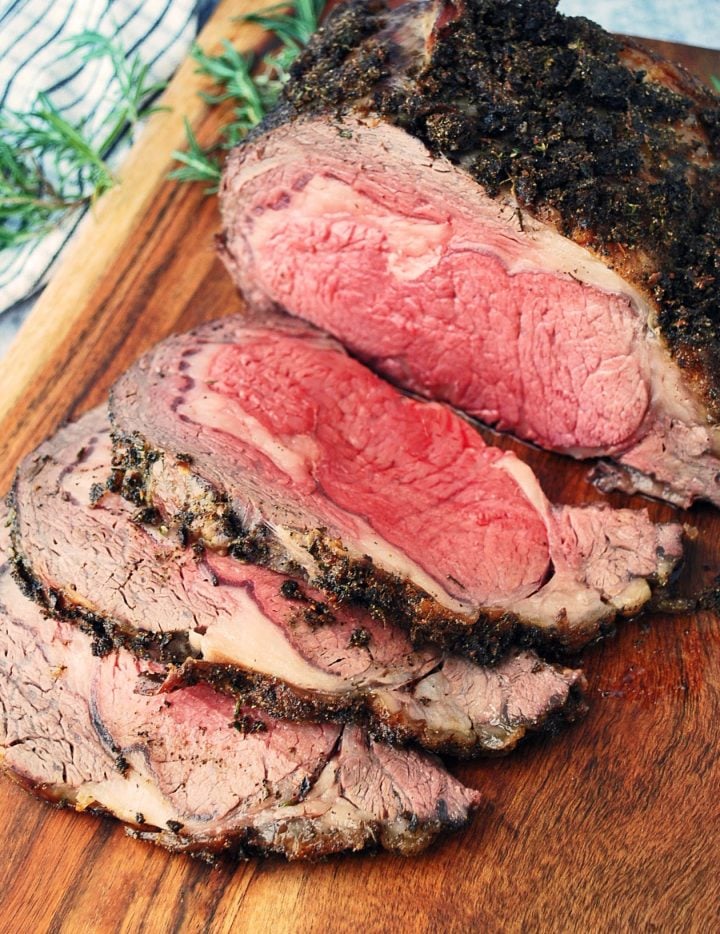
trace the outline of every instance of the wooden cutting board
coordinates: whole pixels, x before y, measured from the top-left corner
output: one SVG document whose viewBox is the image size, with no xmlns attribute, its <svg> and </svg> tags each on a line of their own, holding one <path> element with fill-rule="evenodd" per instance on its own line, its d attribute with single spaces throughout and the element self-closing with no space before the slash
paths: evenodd
<svg viewBox="0 0 720 934">
<path fill-rule="evenodd" d="M 114 821 L 54 810 L 0 779 L 0 924 L 2 931 L 421 931 L 714 931 L 720 928 L 720 630 L 716 616 L 701 614 L 626 623 L 617 636 L 585 653 L 591 709 L 587 719 L 556 737 L 533 740 L 508 758 L 451 766 L 465 782 L 484 791 L 485 803 L 466 832 L 446 838 L 425 855 L 408 861 L 385 854 L 339 858 L 313 865 L 257 861 L 214 868 L 128 839 Z M 111 381 L 143 351 L 168 333 L 238 309 L 240 302 L 214 253 L 213 236 L 219 225 L 215 198 L 205 197 L 201 187 L 166 182 L 170 151 L 183 143 L 181 116 L 187 114 L 203 142 L 214 138 L 223 114 L 210 113 L 195 93 L 202 84 L 188 61 L 165 94 L 172 112 L 155 115 L 122 171 L 122 184 L 101 200 L 0 368 L 0 484 L 6 489 L 19 458 L 66 418 L 102 401 Z M 613 503 L 649 508 L 655 519 L 678 516 L 701 533 L 690 549 L 684 585 L 689 587 L 720 569 L 720 513 L 704 506 L 679 515 L 667 506 L 615 497 Z M 532 464 L 551 498 L 565 502 L 589 502 L 601 498 L 586 482 L 583 466 L 500 439 Z M 246 50 L 261 38 L 259 32 L 230 20 L 253 5 L 242 0 L 225 0 L 202 36 L 202 46 L 213 51 L 224 35 Z M 720 53 L 663 43 L 649 43 L 706 79 L 720 72 Z"/>
</svg>

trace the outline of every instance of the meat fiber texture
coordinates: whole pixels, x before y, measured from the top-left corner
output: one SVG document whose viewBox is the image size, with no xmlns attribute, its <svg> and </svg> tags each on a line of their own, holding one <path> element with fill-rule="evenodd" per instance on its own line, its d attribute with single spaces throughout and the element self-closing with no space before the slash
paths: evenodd
<svg viewBox="0 0 720 934">
<path fill-rule="evenodd" d="M 218 855 L 280 854 L 290 859 L 310 858 L 377 845 L 409 856 L 423 849 L 442 831 L 462 827 L 480 800 L 479 794 L 456 781 L 434 757 L 372 741 L 360 727 L 279 721 L 250 708 L 235 709 L 233 700 L 204 684 L 178 690 L 169 696 L 142 693 L 146 670 L 162 677 L 163 669 L 120 648 L 98 658 L 91 637 L 75 626 L 48 618 L 20 592 L 4 564 L 0 571 L 0 749 L 4 769 L 21 784 L 41 797 L 83 810 L 108 813 L 129 825 L 132 835 L 178 851 L 211 857 Z M 0 530 L 2 552 L 7 553 L 7 531 Z"/>
<path fill-rule="evenodd" d="M 584 680 L 581 672 L 545 663 L 532 651 L 517 650 L 491 669 L 429 647 L 414 651 L 403 631 L 375 620 L 365 610 L 329 608 L 320 595 L 299 581 L 259 566 L 242 564 L 233 557 L 181 549 L 174 536 L 140 524 L 131 503 L 102 488 L 110 472 L 111 446 L 106 411 L 98 408 L 67 427 L 26 458 L 18 472 L 12 497 L 15 571 L 27 594 L 59 617 L 74 620 L 94 634 L 100 649 L 119 643 L 138 653 L 178 664 L 166 680 L 164 690 L 204 680 L 271 714 L 296 719 L 367 720 L 374 734 L 393 740 L 416 740 L 428 749 L 463 755 L 509 751 L 528 731 L 572 718 L 584 709 L 580 693 Z"/>
<path fill-rule="evenodd" d="M 700 497 L 720 505 L 720 316 L 720 100 L 679 69 L 628 42 L 617 41 L 586 20 L 563 18 L 547 0 L 424 0 L 399 4 L 355 2 L 341 5 L 296 64 L 283 107 L 229 157 L 220 192 L 224 229 L 220 252 L 243 295 L 253 303 L 288 310 L 330 332 L 381 374 L 418 394 L 448 402 L 482 421 L 552 450 L 583 458 L 604 458 L 595 473 L 601 488 L 639 491 L 685 506 Z"/>
<path fill-rule="evenodd" d="M 412 637 L 451 645 L 480 659 L 493 658 L 517 633 L 574 648 L 592 638 L 618 614 L 636 614 L 650 597 L 649 580 L 665 581 L 681 554 L 681 529 L 676 525 L 652 525 L 645 511 L 550 506 L 530 469 L 513 455 L 485 445 L 477 431 L 447 407 L 406 397 L 347 355 L 341 345 L 301 321 L 267 312 L 218 321 L 160 344 L 119 379 L 112 392 L 110 407 L 116 435 L 116 486 L 141 507 L 159 510 L 165 523 L 179 526 L 183 536 L 285 572 L 304 575 L 312 584 L 342 602 L 362 602 L 375 614 L 409 629 Z"/>
</svg>

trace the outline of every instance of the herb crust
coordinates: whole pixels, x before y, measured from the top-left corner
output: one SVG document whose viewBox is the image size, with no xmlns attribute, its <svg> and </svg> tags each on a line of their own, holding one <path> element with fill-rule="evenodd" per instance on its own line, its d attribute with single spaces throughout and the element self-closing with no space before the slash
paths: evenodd
<svg viewBox="0 0 720 934">
<path fill-rule="evenodd" d="M 649 298 L 655 316 L 654 325 L 715 422 L 720 415 L 720 99 L 679 67 L 658 58 L 632 41 L 614 37 L 586 19 L 561 16 L 551 0 L 446 0 L 436 3 L 351 0 L 337 9 L 295 64 L 284 95 L 290 114 L 359 112 L 386 118 L 423 142 L 431 152 L 460 166 L 493 195 L 511 192 L 520 207 L 598 255 Z"/>
</svg>

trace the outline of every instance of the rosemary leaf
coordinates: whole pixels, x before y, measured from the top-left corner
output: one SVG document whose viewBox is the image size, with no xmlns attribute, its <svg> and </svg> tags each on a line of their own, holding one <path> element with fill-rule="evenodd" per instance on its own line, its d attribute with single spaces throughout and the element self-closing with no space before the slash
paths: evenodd
<svg viewBox="0 0 720 934">
<path fill-rule="evenodd" d="M 211 78 L 216 86 L 215 92 L 200 94 L 206 102 L 215 105 L 228 101 L 234 102 L 233 118 L 222 128 L 218 142 L 208 149 L 201 149 L 186 122 L 187 151 L 173 153 L 173 157 L 183 165 L 171 173 L 169 177 L 181 181 L 213 182 L 208 192 L 216 191 L 220 176 L 220 166 L 213 154 L 233 147 L 244 138 L 251 129 L 259 123 L 276 103 L 288 78 L 291 64 L 316 30 L 325 0 L 295 0 L 289 3 L 276 4 L 258 12 L 239 17 L 240 21 L 258 24 L 277 41 L 278 47 L 261 58 L 252 53 L 240 54 L 226 39 L 222 44 L 222 51 L 216 55 L 208 55 L 195 44 L 191 53 L 198 65 L 197 72 Z"/>
<path fill-rule="evenodd" d="M 280 3 L 253 14 L 246 14 L 239 18 L 243 21 L 255 23 L 274 35 L 286 46 L 295 45 L 298 51 L 306 45 L 313 33 L 317 30 L 320 16 L 325 5 L 324 0 L 296 0 L 291 5 Z"/>
<path fill-rule="evenodd" d="M 168 177 L 181 182 L 193 181 L 210 182 L 211 186 L 206 189 L 207 194 L 217 192 L 221 173 L 219 162 L 210 156 L 199 144 L 186 117 L 185 120 L 185 129 L 188 145 L 188 149 L 184 151 L 174 151 L 171 157 L 183 165 L 171 171 Z"/>
</svg>

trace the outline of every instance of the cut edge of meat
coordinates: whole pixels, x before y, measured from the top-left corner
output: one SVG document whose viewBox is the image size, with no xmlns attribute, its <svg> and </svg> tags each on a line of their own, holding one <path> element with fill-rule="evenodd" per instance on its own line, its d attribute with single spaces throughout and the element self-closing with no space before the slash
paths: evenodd
<svg viewBox="0 0 720 934">
<path fill-rule="evenodd" d="M 296 535 L 296 543 L 313 558 L 315 573 L 309 582 L 339 603 L 362 606 L 392 624 L 402 625 L 416 645 L 428 642 L 456 652 L 483 664 L 494 664 L 513 646 L 539 648 L 545 652 L 570 653 L 612 632 L 617 618 L 636 616 L 651 598 L 652 589 L 667 586 L 682 555 L 680 526 L 669 524 L 657 528 L 674 534 L 663 535 L 670 546 L 666 554 L 659 554 L 655 572 L 637 579 L 637 586 L 627 588 L 616 601 L 599 599 L 600 614 L 595 610 L 581 625 L 569 625 L 567 616 L 559 611 L 553 625 L 536 625 L 517 615 L 500 608 L 483 609 L 475 618 L 461 617 L 445 609 L 412 582 L 393 575 L 375 565 L 369 555 L 358 560 L 336 539 L 326 536 L 320 528 Z M 184 541 L 195 541 L 253 563 L 260 563 L 290 574 L 303 575 L 303 568 L 289 559 L 286 544 L 278 542 L 266 525 L 246 531 L 225 496 L 184 464 L 177 470 L 172 453 L 155 449 L 138 433 L 128 434 L 116 429 L 113 434 L 114 458 L 111 487 L 140 508 L 155 509 L 163 522 L 177 528 Z M 158 485 L 172 489 L 172 498 L 159 497 L 153 494 Z M 163 476 L 166 453 L 172 465 L 170 481 Z M 529 612 L 534 612 L 532 599 L 524 601 Z M 528 469 L 518 461 L 521 473 Z"/>
<path fill-rule="evenodd" d="M 253 135 L 252 141 L 299 115 L 327 114 L 330 119 L 353 111 L 372 114 L 402 127 L 434 153 L 462 166 L 488 190 L 514 191 L 523 213 L 548 218 L 575 240 L 603 256 L 647 294 L 662 338 L 694 391 L 718 422 L 718 333 L 711 316 L 719 285 L 714 268 L 712 193 L 718 192 L 718 96 L 695 76 L 631 38 L 614 36 L 586 18 L 565 16 L 551 2 L 506 4 L 499 2 L 394 4 L 386 1 L 371 6 L 356 0 L 337 7 L 294 65 L 282 104 Z M 479 76 L 472 88 L 457 78 L 457 61 Z M 678 151 L 686 161 L 688 171 L 678 174 Z M 614 196 L 597 200 L 598 184 Z M 494 55 L 497 42 L 512 55 Z M 473 106 L 485 120 L 472 120 Z M 579 157 L 585 171 L 572 171 Z M 689 322 L 686 308 L 697 310 Z"/>
<path fill-rule="evenodd" d="M 495 733 L 474 730 L 464 733 L 433 729 L 397 706 L 404 698 L 408 707 L 413 701 L 413 694 L 387 688 L 376 692 L 337 694 L 315 690 L 305 690 L 273 676 L 234 665 L 207 662 L 193 657 L 186 633 L 181 631 L 160 633 L 125 629 L 113 619 L 88 609 L 82 602 L 73 602 L 71 592 L 46 587 L 36 577 L 14 542 L 9 553 L 12 576 L 22 593 L 55 619 L 74 623 L 93 639 L 93 653 L 101 657 L 118 648 L 125 648 L 139 658 L 170 665 L 167 676 L 161 680 L 146 681 L 142 686 L 148 693 L 170 692 L 199 683 L 206 683 L 248 705 L 262 709 L 275 717 L 299 721 L 362 723 L 379 739 L 392 744 L 417 743 L 430 752 L 465 758 L 509 753 L 530 733 L 554 735 L 563 724 L 571 724 L 584 717 L 588 709 L 585 697 L 586 680 L 582 671 L 537 658 L 537 663 L 548 669 L 557 670 L 566 690 L 553 696 L 542 720 L 518 722 Z M 493 670 L 505 660 L 531 650 L 508 645 L 489 662 Z M 431 674 L 417 679 L 414 686 L 426 680 Z M 11 537 L 16 538 L 14 522 L 11 526 Z"/>
<path fill-rule="evenodd" d="M 357 630 L 375 645 L 372 666 L 359 677 L 349 674 L 327 680 L 337 670 L 323 665 L 323 655 L 312 656 L 313 638 L 303 650 L 301 632 L 327 626 L 322 616 L 306 616 L 321 594 L 307 594 L 299 582 L 260 568 L 245 568 L 233 558 L 193 555 L 141 523 L 130 504 L 102 487 L 110 459 L 107 417 L 100 407 L 61 429 L 22 461 L 11 493 L 12 574 L 24 593 L 55 618 L 76 623 L 93 637 L 96 655 L 124 646 L 139 657 L 173 665 L 163 684 L 150 677 L 144 687 L 149 695 L 205 682 L 240 701 L 286 719 L 360 723 L 386 742 L 405 743 L 415 740 L 428 750 L 466 757 L 508 752 L 529 732 L 555 731 L 561 722 L 572 722 L 585 712 L 583 672 L 541 661 L 533 652 L 515 650 L 490 669 L 425 647 L 416 655 L 401 630 L 372 619 L 367 613 L 343 614 L 331 625 L 343 627 L 348 651 L 368 661 L 361 643 L 354 647 L 351 636 Z M 259 609 L 264 624 L 284 635 L 289 624 L 301 661 L 318 672 L 316 681 L 301 667 L 297 684 L 277 671 L 248 666 L 241 639 L 239 654 L 233 654 L 233 619 L 241 623 L 249 609 Z M 111 563 L 99 580 L 108 582 L 98 595 L 93 589 L 98 582 L 83 560 L 101 539 L 108 554 L 118 554 L 133 574 L 115 573 Z M 182 614 L 167 590 L 174 583 L 194 607 L 191 619 Z M 147 621 L 155 599 L 167 609 L 159 626 Z M 108 588 L 118 592 L 117 598 L 103 599 Z M 143 596 L 146 589 L 154 595 L 146 607 Z M 221 620 L 214 617 L 222 606 L 228 610 Z M 66 561 L 64 554 L 77 555 L 76 564 Z M 283 595 L 279 606 L 272 601 L 274 593 Z M 168 558 L 178 575 L 169 576 Z M 282 586 L 289 581 L 293 586 L 287 594 Z"/>
<path fill-rule="evenodd" d="M 472 791 L 467 815 L 464 819 L 448 820 L 441 802 L 435 819 L 419 819 L 413 814 L 403 815 L 390 822 L 373 821 L 351 830 L 345 829 L 322 834 L 319 820 L 290 814 L 277 816 L 260 828 L 247 827 L 231 839 L 221 836 L 191 837 L 180 830 L 148 826 L 119 816 L 81 790 L 77 792 L 67 787 L 33 782 L 29 777 L 7 767 L 0 750 L 0 768 L 8 779 L 34 797 L 58 809 L 71 809 L 81 814 L 112 819 L 122 824 L 127 835 L 137 840 L 154 844 L 174 854 L 190 855 L 213 865 L 220 860 L 246 861 L 254 858 L 271 856 L 292 861 L 314 861 L 351 852 L 369 852 L 383 850 L 405 857 L 416 856 L 430 847 L 439 837 L 464 829 L 482 802 L 480 794 Z"/>
<path fill-rule="evenodd" d="M 274 765 L 279 801 L 274 796 L 259 810 L 247 796 L 256 785 L 234 787 L 223 739 L 211 746 L 216 765 L 230 782 L 225 795 L 214 798 L 207 816 L 197 810 L 197 793 L 188 791 L 176 799 L 175 779 L 193 775 L 193 752 L 172 752 L 178 736 L 197 715 L 212 730 L 228 731 L 229 750 L 244 739 L 231 724 L 232 703 L 207 686 L 180 691 L 180 713 L 165 711 L 163 717 L 174 730 L 166 737 L 156 713 L 173 705 L 145 699 L 135 691 L 126 697 L 140 669 L 122 648 L 109 659 L 95 657 L 89 640 L 78 629 L 45 616 L 19 592 L 0 558 L 0 630 L 6 650 L 0 657 L 0 680 L 4 686 L 4 703 L 19 705 L 9 733 L 0 731 L 2 770 L 20 786 L 51 803 L 95 814 L 109 814 L 130 825 L 128 833 L 171 849 L 211 860 L 221 856 L 279 855 L 291 859 L 311 859 L 342 852 L 381 847 L 403 855 L 414 855 L 427 847 L 439 833 L 465 826 L 482 797 L 453 778 L 434 756 L 414 751 L 397 750 L 368 738 L 360 728 L 301 725 L 269 724 L 251 742 L 247 750 L 265 750 L 280 730 L 279 767 Z M 298 766 L 299 775 L 286 782 L 282 757 L 294 754 L 294 745 L 305 730 L 313 731 Z M 169 744 L 153 760 L 153 729 L 159 733 L 154 740 Z M 0 550 L 7 552 L 7 530 L 0 529 Z M 45 700 L 40 710 L 35 704 L 38 691 Z M 42 740 L 48 744 L 40 754 L 34 745 Z M 422 793 L 415 790 L 410 777 L 420 782 Z M 380 805 L 389 792 L 389 809 Z M 73 762 L 62 759 L 69 748 Z"/>
<path fill-rule="evenodd" d="M 491 724 L 473 724 L 469 731 L 442 729 L 412 715 L 412 706 L 424 703 L 426 685 L 430 685 L 436 677 L 443 677 L 442 664 L 401 691 L 388 688 L 352 698 L 343 698 L 315 691 L 306 691 L 275 678 L 232 665 L 213 664 L 191 658 L 172 670 L 162 683 L 149 686 L 150 691 L 170 692 L 197 683 L 208 683 L 216 689 L 239 699 L 247 706 L 260 708 L 279 718 L 301 721 L 306 719 L 318 722 L 353 722 L 364 724 L 373 738 L 392 745 L 413 743 L 433 753 L 464 759 L 509 754 L 529 734 L 555 736 L 562 728 L 583 718 L 588 709 L 585 693 L 587 682 L 582 671 L 546 662 L 534 655 L 536 665 L 554 669 L 566 683 L 550 701 L 540 720 L 517 721 L 512 726 L 497 724 L 497 732 L 493 733 Z M 523 649 L 510 650 L 504 661 L 527 653 Z M 489 669 L 495 673 L 503 662 Z"/>
<path fill-rule="evenodd" d="M 358 723 L 365 726 L 373 737 L 393 745 L 415 743 L 430 752 L 464 758 L 508 754 L 529 734 L 555 735 L 563 725 L 573 724 L 584 717 L 588 709 L 585 693 L 587 683 L 583 671 L 535 657 L 538 665 L 555 670 L 565 689 L 552 696 L 541 719 L 519 721 L 493 730 L 473 728 L 465 732 L 436 729 L 397 706 L 403 702 L 409 707 L 414 701 L 414 689 L 433 676 L 432 672 L 404 686 L 403 690 L 379 689 L 374 692 L 360 690 L 343 694 L 304 689 L 274 676 L 246 668 L 238 664 L 220 664 L 192 658 L 185 633 L 154 633 L 146 631 L 125 631 L 113 620 L 71 602 L 67 593 L 47 589 L 33 576 L 26 562 L 14 548 L 12 560 L 13 577 L 23 593 L 56 619 L 75 623 L 93 639 L 93 651 L 101 657 L 116 648 L 126 648 L 138 657 L 170 664 L 168 675 L 161 681 L 149 680 L 142 686 L 148 693 L 170 692 L 204 682 L 247 706 L 260 708 L 274 717 L 296 721 Z M 502 656 L 492 660 L 491 671 L 495 671 L 502 663 L 531 650 L 508 645 Z M 443 659 L 435 669 L 442 671 Z"/>
</svg>

